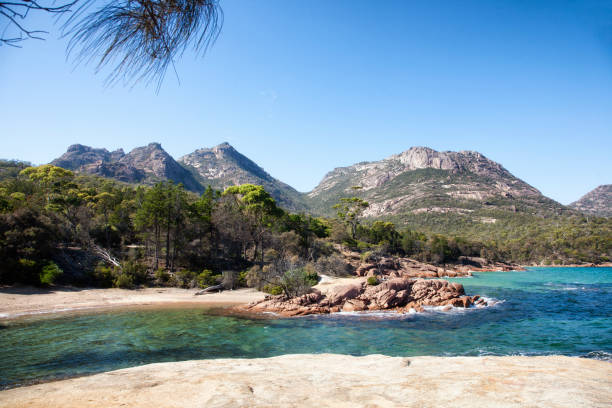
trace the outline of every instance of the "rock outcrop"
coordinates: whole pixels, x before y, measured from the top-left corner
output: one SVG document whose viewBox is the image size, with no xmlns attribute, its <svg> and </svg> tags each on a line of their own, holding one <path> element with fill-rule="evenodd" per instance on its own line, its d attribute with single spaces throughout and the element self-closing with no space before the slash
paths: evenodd
<svg viewBox="0 0 612 408">
<path fill-rule="evenodd" d="M 355 283 L 335 287 L 325 294 L 315 289 L 310 293 L 299 297 L 289 298 L 282 296 L 268 296 L 263 300 L 239 308 L 251 312 L 273 312 L 285 316 L 297 316 L 341 312 L 391 310 L 399 312 L 408 312 L 412 309 L 418 311 L 423 311 L 425 306 L 469 307 L 473 305 L 486 306 L 486 301 L 478 296 L 466 296 L 463 285 L 442 280 L 434 280 L 398 278 L 385 281 L 375 286 L 369 285 L 361 281 Z"/>
</svg>

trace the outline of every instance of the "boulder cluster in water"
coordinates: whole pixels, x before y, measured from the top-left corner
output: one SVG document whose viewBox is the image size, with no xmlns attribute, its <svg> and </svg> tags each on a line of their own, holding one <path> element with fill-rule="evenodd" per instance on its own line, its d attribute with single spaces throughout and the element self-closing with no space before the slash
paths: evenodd
<svg viewBox="0 0 612 408">
<path fill-rule="evenodd" d="M 466 296 L 463 285 L 442 280 L 435 280 L 399 278 L 387 280 L 375 286 L 368 285 L 364 282 L 333 287 L 326 295 L 315 289 L 310 293 L 299 297 L 289 298 L 282 295 L 276 296 L 267 296 L 264 300 L 247 305 L 245 309 L 252 312 L 273 312 L 285 316 L 295 316 L 341 312 L 391 310 L 399 312 L 422 311 L 424 306 L 434 306 L 461 307 L 466 308 L 472 305 L 486 306 L 486 300 L 478 296 Z"/>
</svg>

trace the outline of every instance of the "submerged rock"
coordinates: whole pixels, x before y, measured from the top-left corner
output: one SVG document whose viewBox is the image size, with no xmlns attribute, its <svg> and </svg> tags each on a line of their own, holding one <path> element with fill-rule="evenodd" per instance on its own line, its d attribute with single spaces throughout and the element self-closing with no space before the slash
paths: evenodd
<svg viewBox="0 0 612 408">
<path fill-rule="evenodd" d="M 486 305 L 486 301 L 478 296 L 466 296 L 463 285 L 442 280 L 435 280 L 400 278 L 396 278 L 385 281 L 377 286 L 368 286 L 363 282 L 335 287 L 325 295 L 317 290 L 303 296 L 292 298 L 287 298 L 283 296 L 268 296 L 262 301 L 252 303 L 242 308 L 252 312 L 273 312 L 286 316 L 296 316 L 314 314 L 323 314 L 341 311 L 347 312 L 371 310 L 396 310 L 400 312 L 407 312 L 411 309 L 418 311 L 424 311 L 423 306 L 469 307 L 475 303 L 481 306 Z"/>
</svg>

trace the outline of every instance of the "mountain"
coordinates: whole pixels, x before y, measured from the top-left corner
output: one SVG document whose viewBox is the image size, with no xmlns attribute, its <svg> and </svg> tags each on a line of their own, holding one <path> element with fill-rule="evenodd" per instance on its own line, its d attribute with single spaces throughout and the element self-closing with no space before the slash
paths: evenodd
<svg viewBox="0 0 612 408">
<path fill-rule="evenodd" d="M 274 197 L 279 205 L 290 210 L 305 210 L 302 194 L 290 186 L 276 179 L 251 160 L 237 151 L 229 143 L 223 143 L 215 147 L 199 149 L 178 159 L 186 168 L 191 169 L 201 185 L 206 186 L 210 185 L 217 189 L 223 189 L 229 186 L 247 183 L 261 185 Z"/>
<path fill-rule="evenodd" d="M 162 180 L 172 180 L 177 183 L 182 183 L 189 191 L 202 192 L 208 184 L 214 188 L 223 190 L 228 186 L 247 183 L 263 185 L 282 207 L 295 211 L 306 210 L 303 195 L 288 185 L 274 178 L 259 166 L 226 143 L 210 148 L 202 148 L 182 157 L 177 162 L 157 143 L 150 143 L 149 145 L 135 148 L 126 155 L 122 149 L 111 152 L 103 148 L 94 148 L 78 144 L 73 145 L 60 157 L 52 161 L 51 164 L 71 170 L 132 183 L 152 184 Z"/>
<path fill-rule="evenodd" d="M 542 195 L 538 190 L 514 176 L 501 165 L 474 151 L 441 152 L 425 147 L 415 147 L 379 161 L 357 163 L 352 166 L 337 168 L 327 174 L 315 189 L 305 195 L 273 177 L 262 168 L 226 143 L 210 148 L 202 148 L 175 160 L 156 142 L 136 148 L 126 154 L 122 150 L 110 151 L 76 144 L 69 147 L 67 152 L 51 163 L 75 171 L 112 178 L 126 182 L 151 184 L 157 181 L 169 179 L 184 184 L 187 189 L 200 193 L 208 185 L 220 190 L 232 185 L 248 183 L 263 185 L 282 207 L 294 211 L 307 211 L 316 215 L 334 215 L 333 205 L 342 197 L 358 195 L 371 203 L 364 215 L 371 218 L 383 218 L 425 229 L 448 232 L 470 224 L 475 225 L 491 224 L 508 219 L 516 220 L 523 216 L 551 217 L 576 212 Z M 522 224 L 529 223 L 532 219 L 522 217 Z"/>
<path fill-rule="evenodd" d="M 425 147 L 413 147 L 408 150 L 379 161 L 358 163 L 352 166 L 337 168 L 327 174 L 315 189 L 307 194 L 307 202 L 314 212 L 329 215 L 333 213 L 332 206 L 342 197 L 357 195 L 369 202 L 370 206 L 363 215 L 367 217 L 380 217 L 414 221 L 425 216 L 448 215 L 462 218 L 466 221 L 485 223 L 496 223 L 500 214 L 523 213 L 545 215 L 558 214 L 568 210 L 564 206 L 543 196 L 538 190 L 514 176 L 501 165 L 474 151 L 441 152 Z"/>
<path fill-rule="evenodd" d="M 608 217 L 612 217 L 612 184 L 599 186 L 585 195 L 577 201 L 570 204 L 569 207 L 573 208 L 579 211 L 587 214 Z"/>
<path fill-rule="evenodd" d="M 135 148 L 126 155 L 122 149 L 111 152 L 103 148 L 94 148 L 78 144 L 70 146 L 65 154 L 51 162 L 51 164 L 74 171 L 111 178 L 130 183 L 138 183 L 151 184 L 164 180 L 171 180 L 177 183 L 182 183 L 186 189 L 197 192 L 203 191 L 201 184 L 197 181 L 191 172 L 184 168 L 178 163 L 163 149 L 159 143 L 151 143 L 146 146 Z"/>
</svg>

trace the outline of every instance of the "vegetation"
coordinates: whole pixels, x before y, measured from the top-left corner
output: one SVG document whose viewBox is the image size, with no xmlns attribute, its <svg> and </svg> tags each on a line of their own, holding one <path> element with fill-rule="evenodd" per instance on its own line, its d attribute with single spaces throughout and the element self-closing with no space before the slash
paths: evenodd
<svg viewBox="0 0 612 408">
<path fill-rule="evenodd" d="M 419 229 L 399 228 L 391 221 L 369 221 L 361 219 L 359 209 L 365 207 L 361 201 L 341 201 L 337 219 L 317 218 L 303 214 L 291 214 L 280 208 L 263 187 L 249 184 L 231 187 L 222 192 L 208 188 L 200 197 L 171 182 L 162 182 L 150 187 L 129 185 L 93 176 L 78 176 L 69 171 L 49 165 L 30 168 L 25 162 L 0 162 L 0 276 L 0 284 L 50 285 L 57 283 L 128 288 L 149 285 L 205 288 L 221 284 L 225 287 L 251 286 L 273 293 L 293 296 L 307 292 L 318 281 L 318 275 L 347 276 L 353 269 L 339 252 L 339 245 L 361 252 L 363 260 L 375 261 L 384 256 L 409 256 L 426 262 L 445 263 L 456 262 L 463 256 L 518 262 L 563 263 L 608 261 L 612 255 L 612 220 L 605 218 L 576 216 L 540 217 L 517 214 L 514 218 L 492 213 L 498 220 L 495 224 L 471 223 L 457 215 L 447 214 L 425 222 L 415 223 Z M 354 204 L 359 208 L 352 210 L 344 208 Z"/>
<path fill-rule="evenodd" d="M 7 24 L 0 36 L 0 45 L 4 44 L 19 47 L 19 43 L 27 39 L 43 39 L 44 31 L 29 29 L 26 20 L 30 14 L 37 12 L 70 16 L 64 19 L 63 35 L 69 37 L 68 51 L 74 58 L 76 63 L 96 61 L 96 71 L 108 65 L 114 65 L 107 81 L 156 81 L 159 86 L 168 68 L 190 46 L 202 55 L 213 44 L 219 34 L 223 21 L 223 14 L 217 0 L 177 0 L 173 1 L 149 0 L 134 1 L 126 0 L 110 0 L 99 2 L 88 0 L 41 1 L 23 0 L 0 1 L 0 20 Z"/>
</svg>

